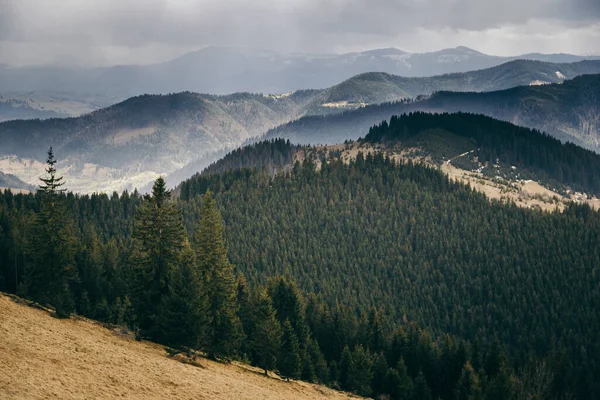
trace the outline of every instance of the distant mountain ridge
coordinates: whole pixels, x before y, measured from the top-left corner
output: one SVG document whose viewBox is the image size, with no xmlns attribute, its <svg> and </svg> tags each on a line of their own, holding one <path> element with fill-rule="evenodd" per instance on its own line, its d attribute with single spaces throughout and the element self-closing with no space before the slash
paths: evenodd
<svg viewBox="0 0 600 400">
<path fill-rule="evenodd" d="M 519 125 L 544 131 L 564 141 L 569 141 L 595 151 L 600 151 L 600 74 L 580 76 L 560 84 L 533 86 L 522 86 L 499 91 L 475 93 L 442 91 L 417 102 L 393 102 L 365 107 L 335 115 L 308 116 L 273 129 L 265 135 L 265 139 L 283 138 L 299 144 L 333 144 L 359 138 L 373 125 L 394 115 L 418 111 L 433 112 L 466 112 L 482 114 Z"/>
<path fill-rule="evenodd" d="M 524 59 L 562 63 L 600 58 L 559 54 L 546 55 L 537 54 L 509 57 L 490 56 L 463 46 L 426 53 L 409 53 L 393 48 L 343 54 L 284 54 L 273 51 L 258 49 L 213 46 L 189 53 L 166 62 L 143 66 L 130 65 L 96 68 L 38 67 L 0 67 L 0 86 L 3 92 L 14 91 L 63 91 L 77 93 L 107 93 L 127 97 L 148 93 L 163 94 L 184 91 L 221 94 L 239 92 L 282 93 L 294 90 L 325 88 L 356 75 L 368 72 L 382 72 L 409 77 L 423 77 L 485 69 L 518 59 Z"/>
<path fill-rule="evenodd" d="M 529 84 L 534 80 L 546 79 L 550 82 L 558 82 L 592 71 L 600 74 L 600 61 L 587 61 L 569 64 L 554 64 L 532 61 L 515 61 L 487 70 L 425 78 L 406 78 L 380 73 L 362 74 L 325 90 L 302 90 L 279 95 L 240 93 L 224 96 L 185 92 L 167 95 L 146 95 L 134 97 L 115 105 L 75 118 L 0 122 L 0 170 L 17 176 L 24 181 L 34 184 L 42 171 L 45 152 L 50 145 L 54 146 L 69 183 L 69 189 L 81 192 L 106 191 L 142 188 L 160 174 L 173 177 L 173 185 L 214 161 L 221 154 L 269 132 L 266 136 L 279 135 L 305 143 L 335 143 L 364 135 L 371 125 L 405 110 L 426 110 L 442 111 L 446 108 L 458 111 L 487 112 L 471 110 L 475 105 L 465 104 L 465 110 L 449 104 L 443 107 L 432 103 L 433 99 L 414 101 L 408 100 L 420 95 L 428 96 L 442 90 L 484 91 Z M 590 122 L 593 128 L 588 135 L 592 139 L 596 131 L 592 114 L 581 114 L 581 123 Z M 317 123 L 336 121 L 327 127 L 331 132 L 326 134 Z M 402 105 L 372 106 L 376 104 L 403 100 Z M 336 117 L 320 117 L 352 111 L 357 112 Z M 535 119 L 529 125 L 542 128 Z M 570 128 L 578 129 L 579 125 L 571 123 Z M 497 118 L 512 120 L 509 115 Z M 547 120 L 561 121 L 561 117 Z"/>
</svg>

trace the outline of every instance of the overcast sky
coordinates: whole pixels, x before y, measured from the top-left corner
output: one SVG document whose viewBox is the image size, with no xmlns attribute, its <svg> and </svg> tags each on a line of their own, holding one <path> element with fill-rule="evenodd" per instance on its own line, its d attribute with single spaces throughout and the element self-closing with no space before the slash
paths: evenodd
<svg viewBox="0 0 600 400">
<path fill-rule="evenodd" d="M 118 64 L 146 64 L 170 59 L 185 52 L 212 45 L 257 47 L 285 52 L 328 52 L 339 53 L 385 47 L 395 47 L 412 52 L 423 52 L 464 45 L 486 53 L 498 55 L 515 55 L 529 52 L 589 54 L 600 54 L 600 0 L 0 0 L 0 62 L 12 65 L 45 64 L 107 65 Z"/>
</svg>

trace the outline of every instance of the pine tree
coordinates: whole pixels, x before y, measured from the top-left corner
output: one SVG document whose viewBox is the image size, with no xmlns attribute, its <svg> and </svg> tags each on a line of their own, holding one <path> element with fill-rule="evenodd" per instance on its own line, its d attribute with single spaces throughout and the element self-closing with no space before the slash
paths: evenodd
<svg viewBox="0 0 600 400">
<path fill-rule="evenodd" d="M 301 363 L 299 343 L 291 324 L 287 318 L 283 325 L 283 333 L 280 352 L 278 360 L 278 371 L 281 376 L 289 380 L 289 378 L 298 379 L 300 375 L 301 367 Z"/>
<path fill-rule="evenodd" d="M 68 317 L 75 307 L 71 286 L 76 279 L 75 259 L 76 243 L 74 228 L 66 210 L 63 185 L 63 177 L 57 177 L 56 162 L 52 148 L 49 148 L 46 169 L 47 176 L 39 179 L 43 182 L 39 187 L 38 194 L 41 201 L 41 210 L 36 215 L 30 236 L 29 251 L 30 260 L 26 265 L 26 286 L 27 294 L 32 298 L 42 303 L 48 303 L 54 306 L 59 317 Z"/>
<path fill-rule="evenodd" d="M 228 359 L 232 357 L 238 349 L 243 336 L 242 328 L 238 313 L 238 304 L 236 300 L 236 282 L 233 272 L 233 266 L 228 262 L 224 233 L 225 228 L 220 214 L 210 192 L 206 192 L 200 215 L 200 221 L 196 229 L 194 247 L 198 265 L 204 285 L 208 292 L 209 308 L 209 320 L 206 350 L 209 357 L 214 359 L 219 358 Z"/>
<path fill-rule="evenodd" d="M 329 369 L 325 357 L 321 351 L 320 347 L 316 340 L 309 338 L 307 344 L 307 348 L 310 359 L 316 380 L 321 383 L 328 383 L 330 379 Z"/>
<path fill-rule="evenodd" d="M 383 353 L 379 353 L 379 354 L 376 358 L 374 365 L 373 379 L 371 385 L 375 396 L 386 393 L 385 388 L 385 378 L 388 371 L 388 366 L 387 361 Z"/>
<path fill-rule="evenodd" d="M 377 353 L 385 350 L 385 345 L 386 341 L 383 334 L 381 324 L 380 316 L 378 311 L 374 307 L 369 314 L 368 323 L 368 348 L 370 352 Z"/>
<path fill-rule="evenodd" d="M 418 375 L 415 379 L 413 387 L 412 398 L 414 400 L 431 400 L 432 397 L 431 390 L 421 370 Z"/>
<path fill-rule="evenodd" d="M 282 325 L 287 318 L 291 323 L 299 342 L 301 350 L 307 349 L 308 333 L 309 330 L 306 322 L 306 318 L 304 306 L 301 295 L 294 282 L 283 277 L 278 277 L 270 281 L 268 288 L 269 294 L 273 300 L 273 305 L 277 312 L 277 317 Z"/>
<path fill-rule="evenodd" d="M 479 400 L 483 399 L 483 396 L 479 381 L 479 378 L 477 374 L 473 369 L 469 361 L 467 361 L 464 366 L 459 380 L 456 385 L 454 398 L 457 400 Z"/>
<path fill-rule="evenodd" d="M 353 368 L 353 363 L 352 354 L 347 346 L 345 346 L 342 352 L 340 363 L 340 385 L 342 389 L 347 391 L 351 389 L 351 372 Z"/>
<path fill-rule="evenodd" d="M 182 252 L 180 264 L 175 270 L 169 284 L 169 292 L 162 298 L 158 309 L 156 333 L 156 340 L 176 348 L 198 348 L 202 346 L 205 337 L 204 333 L 207 325 L 208 309 L 208 301 L 196 269 L 194 253 L 188 244 Z"/>
<path fill-rule="evenodd" d="M 89 318 L 94 318 L 92 305 L 88 295 L 88 291 L 84 290 L 81 295 L 81 296 L 79 304 L 79 314 Z"/>
<path fill-rule="evenodd" d="M 371 396 L 372 391 L 371 384 L 373 373 L 373 360 L 371 354 L 361 345 L 357 345 L 352 354 L 352 367 L 350 370 L 348 378 L 350 383 L 351 390 L 355 393 L 365 397 Z"/>
<path fill-rule="evenodd" d="M 240 343 L 240 355 L 248 360 L 250 357 L 250 352 L 249 341 L 252 334 L 253 322 L 253 315 L 252 302 L 250 296 L 250 290 L 247 281 L 243 276 L 239 276 L 237 283 L 237 303 L 239 307 L 239 317 L 243 330 L 243 338 Z"/>
<path fill-rule="evenodd" d="M 515 399 L 515 387 L 507 365 L 502 365 L 500 369 L 494 378 L 488 384 L 486 389 L 485 396 L 486 400 L 510 400 Z"/>
<path fill-rule="evenodd" d="M 131 260 L 135 276 L 134 303 L 136 311 L 137 323 L 142 336 L 154 337 L 156 328 L 158 309 L 163 297 L 169 293 L 169 281 L 180 260 L 180 254 L 186 243 L 186 234 L 183 224 L 182 214 L 174 202 L 170 201 L 171 192 L 166 189 L 166 184 L 163 178 L 159 177 L 155 182 L 152 189 L 152 195 L 145 195 L 139 208 L 134 222 L 133 245 Z"/>
<path fill-rule="evenodd" d="M 267 375 L 269 369 L 273 369 L 276 365 L 277 357 L 279 355 L 281 343 L 281 327 L 278 321 L 270 298 L 264 289 L 258 296 L 255 305 L 254 323 L 253 332 L 250 343 L 256 365 L 263 369 Z"/>
</svg>

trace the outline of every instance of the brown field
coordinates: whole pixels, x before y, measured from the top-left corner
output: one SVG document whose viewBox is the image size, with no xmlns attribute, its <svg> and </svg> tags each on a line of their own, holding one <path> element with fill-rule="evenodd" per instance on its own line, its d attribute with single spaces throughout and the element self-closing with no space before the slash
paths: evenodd
<svg viewBox="0 0 600 400">
<path fill-rule="evenodd" d="M 276 377 L 264 377 L 260 371 L 242 364 L 223 364 L 199 358 L 199 366 L 185 364 L 169 357 L 162 347 L 150 342 L 138 342 L 126 335 L 120 335 L 117 330 L 108 329 L 95 322 L 81 318 L 61 320 L 52 317 L 47 311 L 31 307 L 0 292 L 0 399 L 92 399 L 96 398 L 183 399 L 345 399 L 352 397 L 322 386 L 299 382 L 285 382 Z"/>
</svg>

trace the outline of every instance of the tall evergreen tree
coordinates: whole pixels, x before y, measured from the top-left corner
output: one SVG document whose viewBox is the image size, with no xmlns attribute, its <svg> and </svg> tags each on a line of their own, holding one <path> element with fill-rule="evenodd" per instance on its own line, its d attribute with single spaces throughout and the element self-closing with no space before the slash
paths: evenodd
<svg viewBox="0 0 600 400">
<path fill-rule="evenodd" d="M 425 378 L 424 374 L 420 371 L 415 379 L 413 387 L 412 398 L 414 400 L 431 400 L 432 397 L 431 390 Z"/>
<path fill-rule="evenodd" d="M 264 289 L 258 296 L 255 305 L 254 325 L 253 332 L 250 343 L 255 359 L 256 365 L 263 369 L 267 375 L 269 369 L 274 369 L 280 351 L 281 341 L 281 327 L 278 321 L 270 298 Z"/>
<path fill-rule="evenodd" d="M 270 281 L 268 288 L 269 294 L 273 300 L 273 305 L 277 312 L 277 317 L 282 325 L 288 318 L 297 336 L 301 350 L 307 349 L 308 331 L 304 306 L 301 295 L 294 282 L 289 279 L 282 277 L 278 277 Z"/>
<path fill-rule="evenodd" d="M 75 257 L 76 247 L 76 239 L 73 226 L 67 211 L 62 187 L 65 183 L 62 176 L 57 176 L 56 163 L 52 147 L 50 147 L 46 164 L 46 177 L 40 178 L 41 182 L 38 192 L 41 200 L 41 209 L 37 214 L 30 234 L 29 253 L 30 260 L 26 265 L 26 286 L 27 294 L 32 298 L 42 303 L 48 303 L 55 306 L 57 315 L 61 317 L 68 317 L 75 307 L 71 285 L 76 279 Z"/>
<path fill-rule="evenodd" d="M 349 380 L 352 391 L 362 396 L 368 397 L 372 394 L 371 384 L 373 373 L 373 360 L 371 355 L 368 350 L 361 345 L 357 345 L 354 350 L 352 356 L 352 367 L 349 373 Z"/>
<path fill-rule="evenodd" d="M 182 252 L 180 263 L 173 273 L 169 283 L 169 291 L 162 298 L 158 308 L 156 335 L 157 340 L 177 348 L 200 348 L 204 343 L 208 314 L 208 301 L 197 272 L 195 264 L 195 256 L 188 244 Z"/>
<path fill-rule="evenodd" d="M 153 337 L 156 333 L 158 308 L 164 296 L 169 295 L 169 285 L 173 272 L 180 262 L 181 252 L 187 240 L 181 212 L 175 203 L 170 200 L 171 195 L 163 178 L 159 177 L 155 182 L 152 189 L 152 194 L 144 196 L 142 204 L 139 208 L 134 223 L 133 238 L 133 247 L 131 261 L 135 275 L 134 303 L 138 325 L 143 336 Z"/>
<path fill-rule="evenodd" d="M 300 375 L 301 365 L 300 350 L 298 340 L 289 319 L 286 319 L 283 325 L 283 332 L 281 344 L 281 349 L 278 361 L 278 370 L 281 376 L 289 380 L 289 378 L 298 379 Z"/>
<path fill-rule="evenodd" d="M 352 377 L 351 375 L 353 367 L 353 361 L 352 354 L 348 346 L 345 346 L 342 352 L 340 363 L 340 385 L 343 390 L 351 390 L 351 381 Z"/>
<path fill-rule="evenodd" d="M 196 229 L 194 247 L 196 253 L 197 261 L 209 298 L 209 315 L 208 336 L 206 350 L 210 358 L 218 358 L 229 359 L 235 354 L 243 337 L 242 328 L 238 313 L 238 304 L 236 300 L 236 282 L 233 272 L 233 268 L 227 258 L 227 251 L 224 233 L 225 229 L 223 221 L 210 191 L 205 194 L 200 215 L 200 221 Z"/>
<path fill-rule="evenodd" d="M 478 375 L 473 369 L 469 361 L 467 361 L 464 366 L 459 380 L 456 385 L 455 392 L 454 400 L 479 400 L 483 399 L 482 389 L 481 388 Z"/>
</svg>

